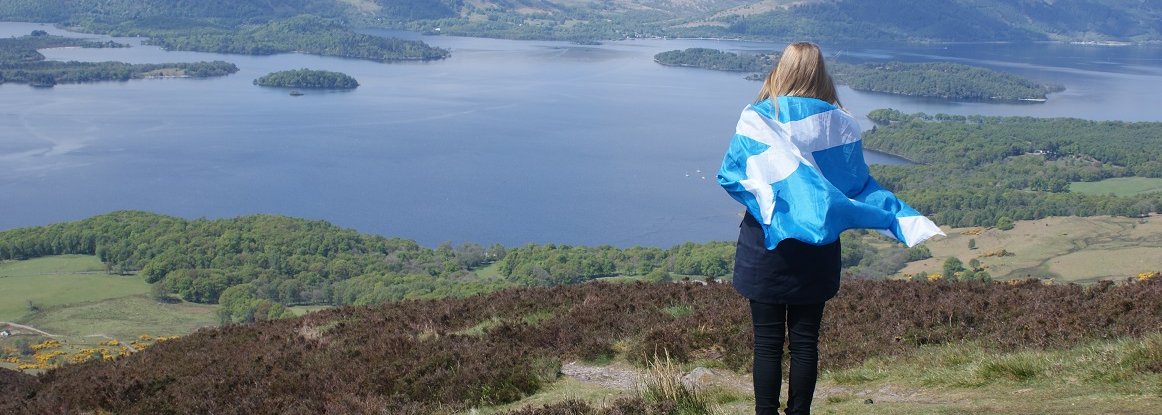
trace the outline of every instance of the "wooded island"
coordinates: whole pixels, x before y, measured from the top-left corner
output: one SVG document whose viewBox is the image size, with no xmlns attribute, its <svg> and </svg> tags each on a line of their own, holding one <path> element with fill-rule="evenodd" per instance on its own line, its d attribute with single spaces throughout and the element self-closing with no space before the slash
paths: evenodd
<svg viewBox="0 0 1162 415">
<path fill-rule="evenodd" d="M 846 85 L 857 91 L 874 92 L 923 97 L 965 100 L 983 100 L 1040 102 L 1047 99 L 1046 94 L 1063 90 L 1062 86 L 1041 84 L 1010 74 L 974 66 L 945 62 L 923 63 L 908 63 L 894 62 L 855 64 L 840 62 L 831 59 L 827 63 L 831 74 L 837 83 Z M 694 67 L 714 70 L 736 72 L 752 72 L 746 79 L 763 80 L 768 72 L 778 62 L 778 53 L 753 54 L 742 54 L 703 48 L 691 48 L 664 52 L 655 55 L 655 62 L 668 66 Z"/>
<path fill-rule="evenodd" d="M 257 79 L 253 83 L 257 86 L 312 89 L 353 89 L 359 86 L 358 82 L 350 76 L 343 73 L 323 70 L 313 70 L 304 68 L 304 69 L 274 72 Z"/>
</svg>

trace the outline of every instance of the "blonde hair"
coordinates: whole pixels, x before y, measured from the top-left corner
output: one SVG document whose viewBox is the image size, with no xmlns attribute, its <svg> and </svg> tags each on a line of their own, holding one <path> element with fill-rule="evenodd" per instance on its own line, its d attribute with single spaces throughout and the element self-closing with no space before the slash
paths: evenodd
<svg viewBox="0 0 1162 415">
<path fill-rule="evenodd" d="M 756 100 L 758 102 L 769 98 L 773 100 L 779 96 L 796 96 L 816 98 L 825 101 L 842 108 L 834 83 L 826 69 L 821 50 L 816 44 L 808 42 L 796 42 L 788 45 L 783 52 L 778 63 L 768 74 Z M 777 114 L 777 101 L 775 101 L 776 109 Z"/>
</svg>

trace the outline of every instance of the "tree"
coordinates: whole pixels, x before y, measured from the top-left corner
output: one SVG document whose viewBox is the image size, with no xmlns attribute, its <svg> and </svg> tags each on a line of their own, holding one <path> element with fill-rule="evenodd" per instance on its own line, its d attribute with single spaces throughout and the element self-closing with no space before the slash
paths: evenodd
<svg viewBox="0 0 1162 415">
<path fill-rule="evenodd" d="M 1002 231 L 1009 230 L 1013 229 L 1015 225 L 1009 217 L 1005 216 L 1002 216 L 996 220 L 996 227 Z"/>
<path fill-rule="evenodd" d="M 645 280 L 651 282 L 672 282 L 672 277 L 669 272 L 662 267 L 658 267 L 651 271 L 646 275 Z"/>
<path fill-rule="evenodd" d="M 906 260 L 908 262 L 916 261 L 931 258 L 932 255 L 928 247 L 924 245 L 918 245 L 907 249 Z"/>
<path fill-rule="evenodd" d="M 973 238 L 968 241 L 968 248 L 971 250 L 975 250 L 976 248 L 976 240 Z"/>
<path fill-rule="evenodd" d="M 950 257 L 944 262 L 942 270 L 946 278 L 952 279 L 957 272 L 962 272 L 966 270 L 962 262 L 958 258 L 954 257 Z"/>
</svg>

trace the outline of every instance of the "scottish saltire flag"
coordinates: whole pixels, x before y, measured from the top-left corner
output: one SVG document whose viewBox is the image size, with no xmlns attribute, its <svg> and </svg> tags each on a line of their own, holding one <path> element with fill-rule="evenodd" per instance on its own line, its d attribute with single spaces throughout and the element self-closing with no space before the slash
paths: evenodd
<svg viewBox="0 0 1162 415">
<path fill-rule="evenodd" d="M 778 96 L 778 119 L 770 99 L 745 107 L 717 177 L 719 183 L 732 197 L 746 206 L 747 210 L 764 228 L 766 249 L 774 249 L 781 240 L 791 238 L 817 245 L 834 242 L 842 231 L 853 228 L 877 229 L 911 247 L 935 235 L 945 235 L 935 224 L 879 185 L 869 174 L 863 155 L 859 125 L 851 115 L 831 104 L 814 98 Z"/>
</svg>

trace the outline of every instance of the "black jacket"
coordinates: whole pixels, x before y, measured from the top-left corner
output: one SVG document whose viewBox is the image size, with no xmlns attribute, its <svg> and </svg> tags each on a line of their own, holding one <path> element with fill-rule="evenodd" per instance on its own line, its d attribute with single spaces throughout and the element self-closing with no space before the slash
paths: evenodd
<svg viewBox="0 0 1162 415">
<path fill-rule="evenodd" d="M 825 302 L 836 295 L 840 286 L 841 252 L 839 240 L 822 246 L 816 246 L 793 239 L 782 240 L 774 250 L 766 250 L 762 226 L 749 214 L 744 214 L 736 249 L 733 285 L 740 294 L 747 298 L 761 303 L 782 304 L 812 304 Z"/>
</svg>

